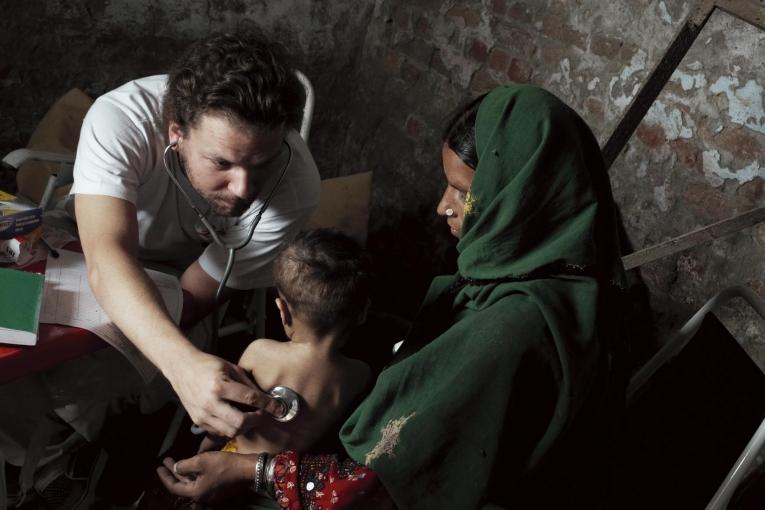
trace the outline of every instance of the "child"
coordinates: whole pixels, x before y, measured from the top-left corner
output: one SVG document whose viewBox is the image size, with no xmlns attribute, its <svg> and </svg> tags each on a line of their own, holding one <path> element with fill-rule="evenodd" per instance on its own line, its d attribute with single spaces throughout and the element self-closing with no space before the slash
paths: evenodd
<svg viewBox="0 0 765 510">
<path fill-rule="evenodd" d="M 306 451 L 341 424 L 370 381 L 371 370 L 364 362 L 346 357 L 339 352 L 346 342 L 353 327 L 364 321 L 369 302 L 369 273 L 361 248 L 351 239 L 341 233 L 324 229 L 302 232 L 292 241 L 286 244 L 274 262 L 274 281 L 279 295 L 276 302 L 288 341 L 284 342 L 268 339 L 256 339 L 246 348 L 238 364 L 250 372 L 256 384 L 266 392 L 275 386 L 287 386 L 300 396 L 298 415 L 290 422 L 279 422 L 265 414 L 259 417 L 251 430 L 232 439 L 223 447 L 224 451 L 242 453 L 277 453 L 287 450 Z M 146 492 L 139 506 L 140 510 L 167 509 L 204 509 L 205 505 L 175 496 L 155 487 Z M 159 467 L 160 476 L 186 483 L 194 479 L 174 473 L 173 459 L 165 459 L 164 468 Z M 226 504 L 241 491 L 232 488 L 225 493 L 208 498 L 208 503 Z M 226 441 L 207 436 L 202 442 L 199 452 L 219 448 Z"/>
<path fill-rule="evenodd" d="M 264 414 L 250 431 L 229 441 L 223 450 L 241 453 L 276 453 L 290 449 L 305 452 L 351 411 L 350 406 L 367 386 L 370 378 L 370 369 L 365 363 L 345 356 L 339 352 L 348 339 L 351 329 L 364 320 L 369 302 L 369 275 L 361 249 L 353 240 L 338 232 L 324 229 L 319 229 L 301 233 L 285 246 L 274 262 L 274 281 L 279 295 L 276 302 L 288 341 L 284 342 L 268 339 L 259 339 L 252 342 L 242 354 L 239 365 L 251 372 L 256 384 L 266 392 L 276 386 L 286 386 L 300 395 L 300 409 L 295 419 L 283 424 Z M 208 438 L 200 449 L 208 449 L 213 444 Z"/>
</svg>

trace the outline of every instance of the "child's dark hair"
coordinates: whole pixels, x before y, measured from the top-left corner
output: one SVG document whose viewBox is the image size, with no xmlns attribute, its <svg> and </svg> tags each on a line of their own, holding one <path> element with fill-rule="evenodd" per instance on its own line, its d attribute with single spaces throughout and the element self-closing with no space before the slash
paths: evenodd
<svg viewBox="0 0 765 510">
<path fill-rule="evenodd" d="M 369 262 L 361 247 L 351 238 L 337 231 L 326 229 L 315 229 L 302 232 L 284 246 L 274 263 L 274 278 L 277 289 L 290 306 L 293 313 L 304 320 L 320 334 L 324 334 L 336 328 L 355 324 L 365 311 L 368 302 L 370 289 L 370 277 Z"/>
<path fill-rule="evenodd" d="M 479 107 L 486 94 L 484 94 L 475 98 L 466 104 L 462 105 L 450 114 L 446 121 L 444 130 L 442 134 L 442 142 L 448 146 L 466 165 L 475 170 L 478 164 L 478 158 L 475 133 L 475 124 Z"/>
</svg>

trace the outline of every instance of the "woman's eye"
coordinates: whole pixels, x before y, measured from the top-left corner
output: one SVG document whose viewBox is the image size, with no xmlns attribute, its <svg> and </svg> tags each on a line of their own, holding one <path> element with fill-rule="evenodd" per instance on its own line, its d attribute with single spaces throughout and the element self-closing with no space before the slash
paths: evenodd
<svg viewBox="0 0 765 510">
<path fill-rule="evenodd" d="M 467 193 L 462 191 L 458 190 L 457 196 L 460 201 L 464 203 Z"/>
<path fill-rule="evenodd" d="M 224 160 L 216 160 L 215 162 L 215 166 L 219 168 L 224 168 L 228 166 L 228 162 Z"/>
</svg>

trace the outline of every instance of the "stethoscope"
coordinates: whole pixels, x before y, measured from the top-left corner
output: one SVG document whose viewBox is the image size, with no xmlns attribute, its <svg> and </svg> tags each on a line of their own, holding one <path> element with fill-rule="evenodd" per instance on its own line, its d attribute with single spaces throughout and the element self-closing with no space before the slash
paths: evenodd
<svg viewBox="0 0 765 510">
<path fill-rule="evenodd" d="M 163 150 L 163 165 L 166 173 L 208 232 L 214 242 L 219 246 L 228 250 L 227 264 L 222 277 L 217 288 L 212 313 L 212 332 L 213 344 L 217 343 L 218 337 L 218 304 L 234 264 L 236 251 L 247 245 L 253 237 L 254 231 L 284 178 L 292 160 L 293 153 L 290 145 L 285 139 L 284 143 L 288 151 L 288 157 L 276 183 L 271 188 L 258 213 L 249 226 L 248 233 L 245 239 L 235 244 L 226 242 L 211 224 L 204 213 L 196 206 L 192 198 L 181 184 L 168 162 L 168 154 L 176 151 L 176 163 L 186 175 L 176 150 L 179 141 L 172 142 Z M 271 416 L 278 421 L 285 422 L 293 420 L 297 415 L 299 408 L 299 395 L 288 387 L 276 386 L 267 393 L 282 406 L 282 412 Z M 198 434 L 205 431 L 194 424 L 191 431 Z"/>
</svg>

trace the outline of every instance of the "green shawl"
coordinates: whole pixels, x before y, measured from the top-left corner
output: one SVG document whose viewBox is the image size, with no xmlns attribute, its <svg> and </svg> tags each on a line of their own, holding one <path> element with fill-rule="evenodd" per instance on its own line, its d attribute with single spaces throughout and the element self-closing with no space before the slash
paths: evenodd
<svg viewBox="0 0 765 510">
<path fill-rule="evenodd" d="M 475 125 L 479 161 L 471 187 L 473 210 L 464 220 L 456 275 L 434 278 L 414 326 L 392 364 L 381 373 L 372 392 L 344 424 L 340 438 L 351 457 L 375 470 L 399 508 L 475 509 L 487 501 L 516 504 L 527 480 L 555 464 L 561 445 L 583 415 L 602 401 L 609 360 L 606 307 L 613 283 L 621 287 L 623 275 L 617 242 L 613 201 L 597 143 L 585 123 L 555 96 L 533 86 L 513 85 L 496 88 L 482 100 Z M 551 492 L 556 490 L 555 480 L 549 480 Z"/>
</svg>

